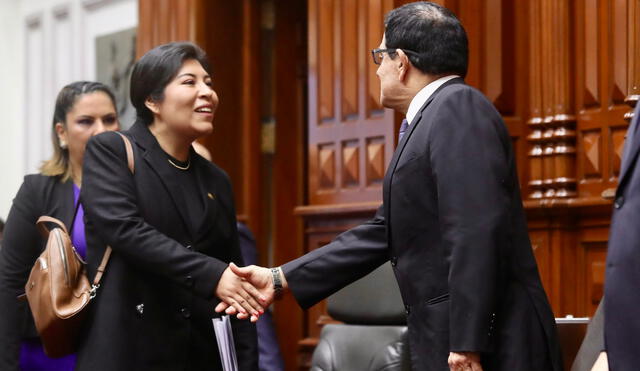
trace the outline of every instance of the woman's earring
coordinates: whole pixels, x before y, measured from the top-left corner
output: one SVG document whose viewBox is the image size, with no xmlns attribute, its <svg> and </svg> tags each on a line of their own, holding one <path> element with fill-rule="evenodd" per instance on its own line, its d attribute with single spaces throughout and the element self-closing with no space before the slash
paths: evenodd
<svg viewBox="0 0 640 371">
<path fill-rule="evenodd" d="M 65 141 L 61 139 L 59 140 L 60 142 L 60 148 L 64 150 L 65 148 L 66 150 L 68 146 L 66 142 L 67 141 Z"/>
</svg>

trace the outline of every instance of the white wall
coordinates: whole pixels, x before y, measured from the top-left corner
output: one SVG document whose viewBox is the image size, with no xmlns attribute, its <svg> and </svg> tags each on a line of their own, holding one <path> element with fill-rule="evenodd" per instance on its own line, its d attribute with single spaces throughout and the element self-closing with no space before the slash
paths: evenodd
<svg viewBox="0 0 640 371">
<path fill-rule="evenodd" d="M 23 126 L 23 112 L 21 108 L 23 103 L 23 50 L 22 34 L 23 26 L 21 19 L 21 1 L 7 0 L 0 0 L 0 111 L 3 115 L 0 119 L 0 217 L 6 219 L 12 200 L 22 180 L 24 165 L 22 160 Z"/>
<path fill-rule="evenodd" d="M 24 174 L 36 172 L 41 162 L 51 155 L 51 122 L 56 94 L 67 83 L 77 80 L 94 80 L 96 75 L 95 68 L 95 37 L 137 26 L 137 0 L 0 0 L 0 45 L 3 51 L 0 55 L 0 108 L 4 118 L 0 122 L 0 168 L 2 172 L 0 179 L 0 217 L 6 218 L 13 198 L 22 180 Z"/>
</svg>

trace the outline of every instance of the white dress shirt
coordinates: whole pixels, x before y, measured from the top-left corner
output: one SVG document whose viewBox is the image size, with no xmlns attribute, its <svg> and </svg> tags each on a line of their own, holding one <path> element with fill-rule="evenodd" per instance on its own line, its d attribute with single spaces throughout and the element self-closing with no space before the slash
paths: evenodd
<svg viewBox="0 0 640 371">
<path fill-rule="evenodd" d="M 415 95 L 410 104 L 407 111 L 406 118 L 409 125 L 411 125 L 413 120 L 420 109 L 433 93 L 442 85 L 451 79 L 459 77 L 458 75 L 448 75 L 432 82 L 427 85 L 423 88 Z"/>
</svg>

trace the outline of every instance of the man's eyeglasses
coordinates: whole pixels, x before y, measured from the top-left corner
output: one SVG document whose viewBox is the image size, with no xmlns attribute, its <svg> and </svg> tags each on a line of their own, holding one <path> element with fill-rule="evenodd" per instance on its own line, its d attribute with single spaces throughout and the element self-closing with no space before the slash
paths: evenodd
<svg viewBox="0 0 640 371">
<path fill-rule="evenodd" d="M 392 48 L 388 49 L 375 49 L 371 50 L 371 52 L 374 64 L 378 65 L 382 62 L 384 55 L 383 53 L 386 53 L 391 56 L 392 56 L 398 53 L 397 52 L 398 48 Z M 400 49 L 404 52 L 409 55 L 413 55 L 417 57 L 419 54 L 413 51 L 405 49 Z"/>
</svg>

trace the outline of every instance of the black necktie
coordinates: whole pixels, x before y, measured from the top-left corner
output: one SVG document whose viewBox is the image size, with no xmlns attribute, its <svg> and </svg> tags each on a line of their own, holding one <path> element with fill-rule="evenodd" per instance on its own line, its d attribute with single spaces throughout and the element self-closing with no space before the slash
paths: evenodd
<svg viewBox="0 0 640 371">
<path fill-rule="evenodd" d="M 403 119 L 399 131 L 399 136 L 398 141 L 399 143 L 402 139 L 408 128 L 408 121 L 405 119 Z"/>
</svg>

